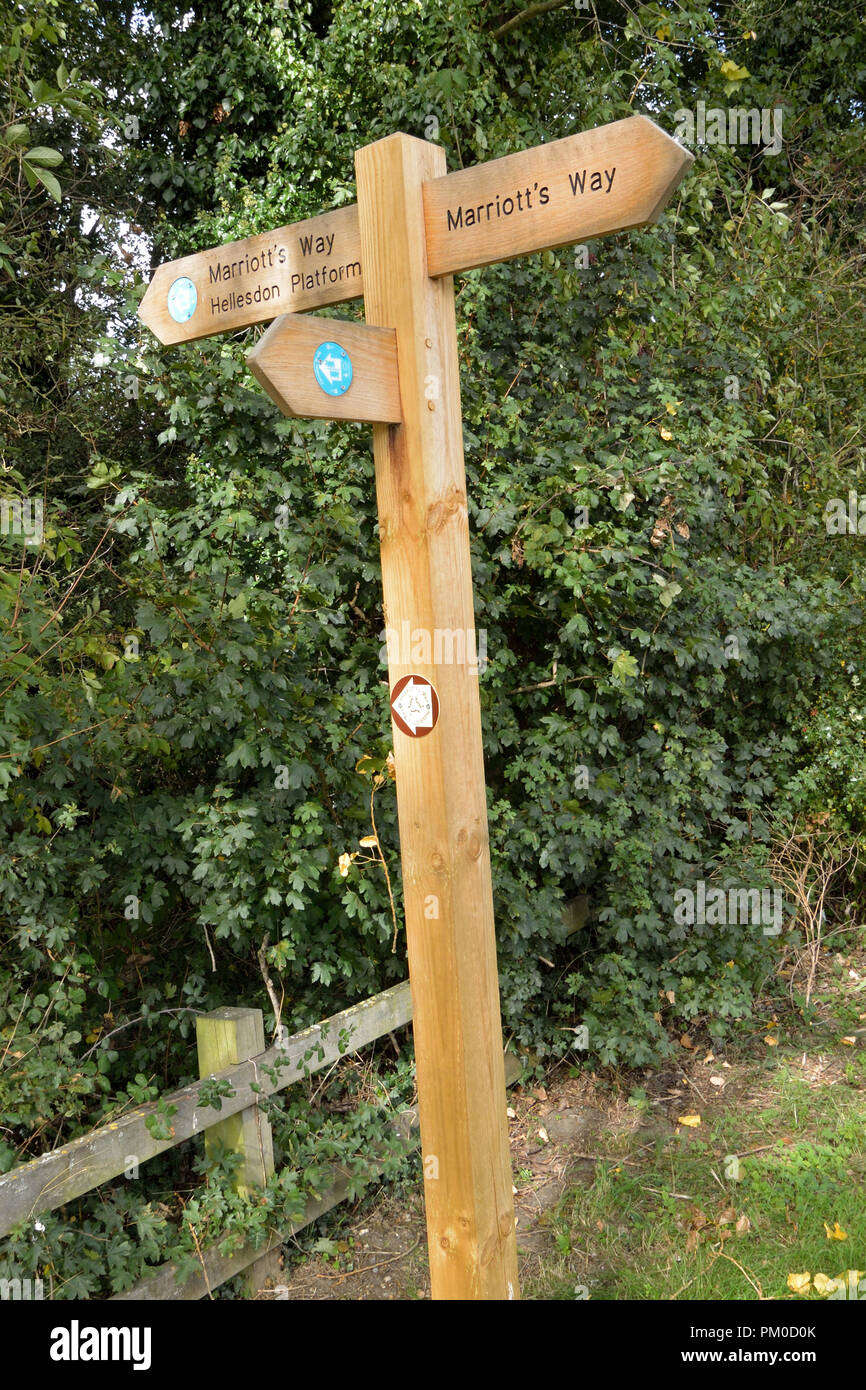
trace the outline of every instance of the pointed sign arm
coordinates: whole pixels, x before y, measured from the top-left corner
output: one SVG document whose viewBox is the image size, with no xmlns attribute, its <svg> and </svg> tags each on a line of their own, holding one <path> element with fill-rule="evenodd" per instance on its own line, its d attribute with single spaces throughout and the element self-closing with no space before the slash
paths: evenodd
<svg viewBox="0 0 866 1390">
<path fill-rule="evenodd" d="M 268 395 L 286 416 L 323 418 L 398 424 L 401 418 L 395 330 L 361 323 L 313 316 L 288 314 L 277 319 L 247 354 L 247 365 Z M 344 351 L 351 364 L 351 383 L 344 393 L 327 395 L 315 377 L 314 360 L 317 349 L 331 342 Z M 323 356 L 321 368 L 327 380 L 333 380 L 331 357 Z"/>
<path fill-rule="evenodd" d="M 638 115 L 427 181 L 423 186 L 428 275 L 436 277 L 656 221 L 694 157 L 650 120 Z M 181 258 L 157 267 L 139 309 L 140 317 L 164 345 L 189 341 L 293 313 L 351 300 L 364 294 L 358 208 L 354 203 L 293 224 Z"/>
<path fill-rule="evenodd" d="M 693 155 L 647 117 L 637 115 L 427 181 L 423 188 L 428 274 L 437 277 L 655 222 L 693 160 Z"/>
<path fill-rule="evenodd" d="M 352 204 L 314 217 L 162 264 L 156 269 L 139 308 L 139 316 L 164 345 L 187 341 L 273 319 L 285 313 L 312 309 L 353 299 L 363 294 L 357 205 Z"/>
</svg>

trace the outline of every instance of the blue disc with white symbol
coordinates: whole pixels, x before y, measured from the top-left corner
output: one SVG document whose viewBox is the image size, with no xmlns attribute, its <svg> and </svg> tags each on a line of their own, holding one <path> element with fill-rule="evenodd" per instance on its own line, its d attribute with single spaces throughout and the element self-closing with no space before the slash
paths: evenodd
<svg viewBox="0 0 866 1390">
<path fill-rule="evenodd" d="M 167 309 L 174 322 L 181 323 L 189 322 L 195 311 L 197 306 L 197 290 L 192 280 L 187 277 L 180 277 L 173 282 L 168 291 L 167 298 Z"/>
<path fill-rule="evenodd" d="M 320 344 L 316 349 L 313 360 L 314 374 L 321 389 L 330 396 L 339 396 L 345 393 L 351 384 L 353 376 L 353 370 L 350 356 L 342 346 L 332 341 L 327 341 Z"/>
</svg>

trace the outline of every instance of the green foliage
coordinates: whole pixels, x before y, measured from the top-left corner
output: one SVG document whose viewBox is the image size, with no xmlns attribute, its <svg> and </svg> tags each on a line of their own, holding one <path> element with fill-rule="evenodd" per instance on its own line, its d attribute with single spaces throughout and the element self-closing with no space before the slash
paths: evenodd
<svg viewBox="0 0 866 1390">
<path fill-rule="evenodd" d="M 310 1096 L 295 1088 L 265 1102 L 274 1129 L 275 1175 L 253 1200 L 238 1196 L 233 1187 L 239 1155 L 226 1151 L 202 1152 L 191 1162 L 190 1150 L 172 1150 L 116 1183 L 101 1186 L 98 1202 L 88 1198 L 19 1226 L 0 1247 L 0 1278 L 43 1278 L 47 1295 L 59 1299 L 104 1297 L 131 1287 L 153 1267 L 172 1260 L 180 1283 L 200 1271 L 199 1250 L 215 1245 L 227 1256 L 249 1242 L 255 1249 L 302 1217 L 307 1203 L 323 1195 L 339 1175 L 346 1179 L 349 1199 L 359 1200 L 372 1180 L 398 1181 L 409 1174 L 408 1147 L 389 1124 L 389 1115 L 411 1097 L 412 1079 L 408 1066 L 400 1066 L 382 1077 L 375 1103 L 361 1097 L 352 1074 L 333 1080 Z M 157 1138 L 167 1138 L 173 1107 L 160 1104 L 159 1120 L 165 1131 L 151 1129 Z"/>
<path fill-rule="evenodd" d="M 10 16 L 0 148 L 0 410 L 6 435 L 0 498 L 44 501 L 43 543 L 0 534 L 0 925 L 6 961 L 0 982 L 3 1124 L 0 1165 L 10 1166 L 192 1076 L 192 1014 L 224 1003 L 269 1006 L 256 956 L 263 943 L 286 1025 L 296 1030 L 406 976 L 381 863 L 353 855 L 375 824 L 399 904 L 399 839 L 392 781 L 371 440 L 365 427 L 283 419 L 250 380 L 243 359 L 256 331 L 163 350 L 134 317 L 153 263 L 353 201 L 353 150 L 396 129 L 439 140 L 455 168 L 644 110 L 670 131 L 695 104 L 770 107 L 785 92 L 784 153 L 774 157 L 749 146 L 705 146 L 659 224 L 590 244 L 586 268 L 569 248 L 466 274 L 456 288 L 477 625 L 486 630 L 489 667 L 480 678 L 505 1029 L 538 1059 L 564 1054 L 577 1024 L 589 1028 L 588 1063 L 642 1064 L 665 1053 L 678 1029 L 703 1018 L 716 1036 L 745 1014 L 775 947 L 758 929 L 674 926 L 675 890 L 714 873 L 756 884 L 778 827 L 806 811 L 862 837 L 862 537 L 827 535 L 822 507 L 857 485 L 862 465 L 866 362 L 862 352 L 862 28 L 805 4 L 596 5 L 592 16 L 564 6 L 513 25 L 466 0 L 407 8 L 390 0 L 304 6 L 252 0 L 209 6 L 43 3 Z M 116 1216 L 119 1270 L 136 1221 L 151 1252 L 165 1233 L 123 1187 Z M 566 940 L 561 905 L 579 891 L 591 896 L 588 925 Z M 82 1257 L 66 1288 L 103 1288 Z M 228 1195 L 206 1229 L 242 1224 Z"/>
</svg>

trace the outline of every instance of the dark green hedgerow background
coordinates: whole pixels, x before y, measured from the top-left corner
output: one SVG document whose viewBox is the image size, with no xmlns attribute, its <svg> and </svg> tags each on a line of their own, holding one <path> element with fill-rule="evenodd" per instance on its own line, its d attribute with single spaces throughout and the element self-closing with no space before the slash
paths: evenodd
<svg viewBox="0 0 866 1390">
<path fill-rule="evenodd" d="M 363 851 L 344 877 L 338 862 L 371 833 L 370 798 L 395 889 L 400 863 L 393 781 L 379 780 L 390 748 L 370 430 L 281 419 L 243 366 L 256 329 L 164 351 L 134 317 L 152 264 L 354 201 L 353 150 L 396 130 L 438 137 L 454 169 L 642 111 L 674 133 L 679 109 L 784 106 L 784 151 L 704 146 L 658 226 L 591 243 L 586 269 L 568 248 L 457 277 L 456 286 L 477 621 L 488 637 L 481 689 L 505 1030 L 538 1060 L 562 1055 L 579 1023 L 589 1027 L 588 1064 L 636 1065 L 663 1056 L 686 1025 L 724 1035 L 772 972 L 780 943 L 753 927 L 675 927 L 673 892 L 699 879 L 769 885 L 773 849 L 796 827 L 821 857 L 859 846 L 866 808 L 866 759 L 862 730 L 863 537 L 826 535 L 823 506 L 859 487 L 864 454 L 864 28 L 847 6 L 774 0 L 640 5 L 603 0 L 523 14 L 516 3 L 154 4 L 4 1 L 0 343 L 1 495 L 45 499 L 45 544 L 0 536 L 0 935 L 0 1165 L 7 1168 L 194 1074 L 194 1012 L 226 1003 L 269 1007 L 256 957 L 263 940 L 291 1030 L 405 977 L 381 868 Z M 12 1242 L 10 1259 L 55 1271 L 59 1296 L 118 1288 L 177 1243 L 151 1190 L 126 1183 L 79 1206 L 80 1229 L 113 1253 L 107 1263 L 55 1216 L 40 1243 Z M 302 1156 L 287 1144 L 295 1201 L 319 1158 L 352 1148 L 319 1113 Z M 562 905 L 584 891 L 593 903 L 589 925 L 565 940 Z M 177 1196 L 179 1178 L 166 1160 L 146 1170 Z"/>
</svg>

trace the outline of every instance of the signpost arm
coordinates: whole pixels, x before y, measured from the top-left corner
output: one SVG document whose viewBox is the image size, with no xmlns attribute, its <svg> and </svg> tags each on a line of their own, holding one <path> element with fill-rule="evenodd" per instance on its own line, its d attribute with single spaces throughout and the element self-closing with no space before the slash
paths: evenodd
<svg viewBox="0 0 866 1390">
<path fill-rule="evenodd" d="M 389 651 L 390 684 L 411 673 L 431 680 L 439 693 L 440 721 L 429 735 L 415 739 L 395 727 L 394 742 L 408 952 L 412 995 L 432 1293 L 436 1299 L 506 1299 L 519 1297 L 477 671 L 470 663 L 475 640 L 453 282 L 451 275 L 433 281 L 427 274 L 422 185 L 446 171 L 443 149 L 401 133 L 355 152 L 366 322 L 396 330 L 402 424 L 373 426 L 386 627 L 420 642 L 425 661 L 409 660 L 409 651 Z M 450 647 L 451 663 L 436 660 L 437 633 L 441 655 Z M 460 660 L 460 635 L 469 640 Z"/>
</svg>

